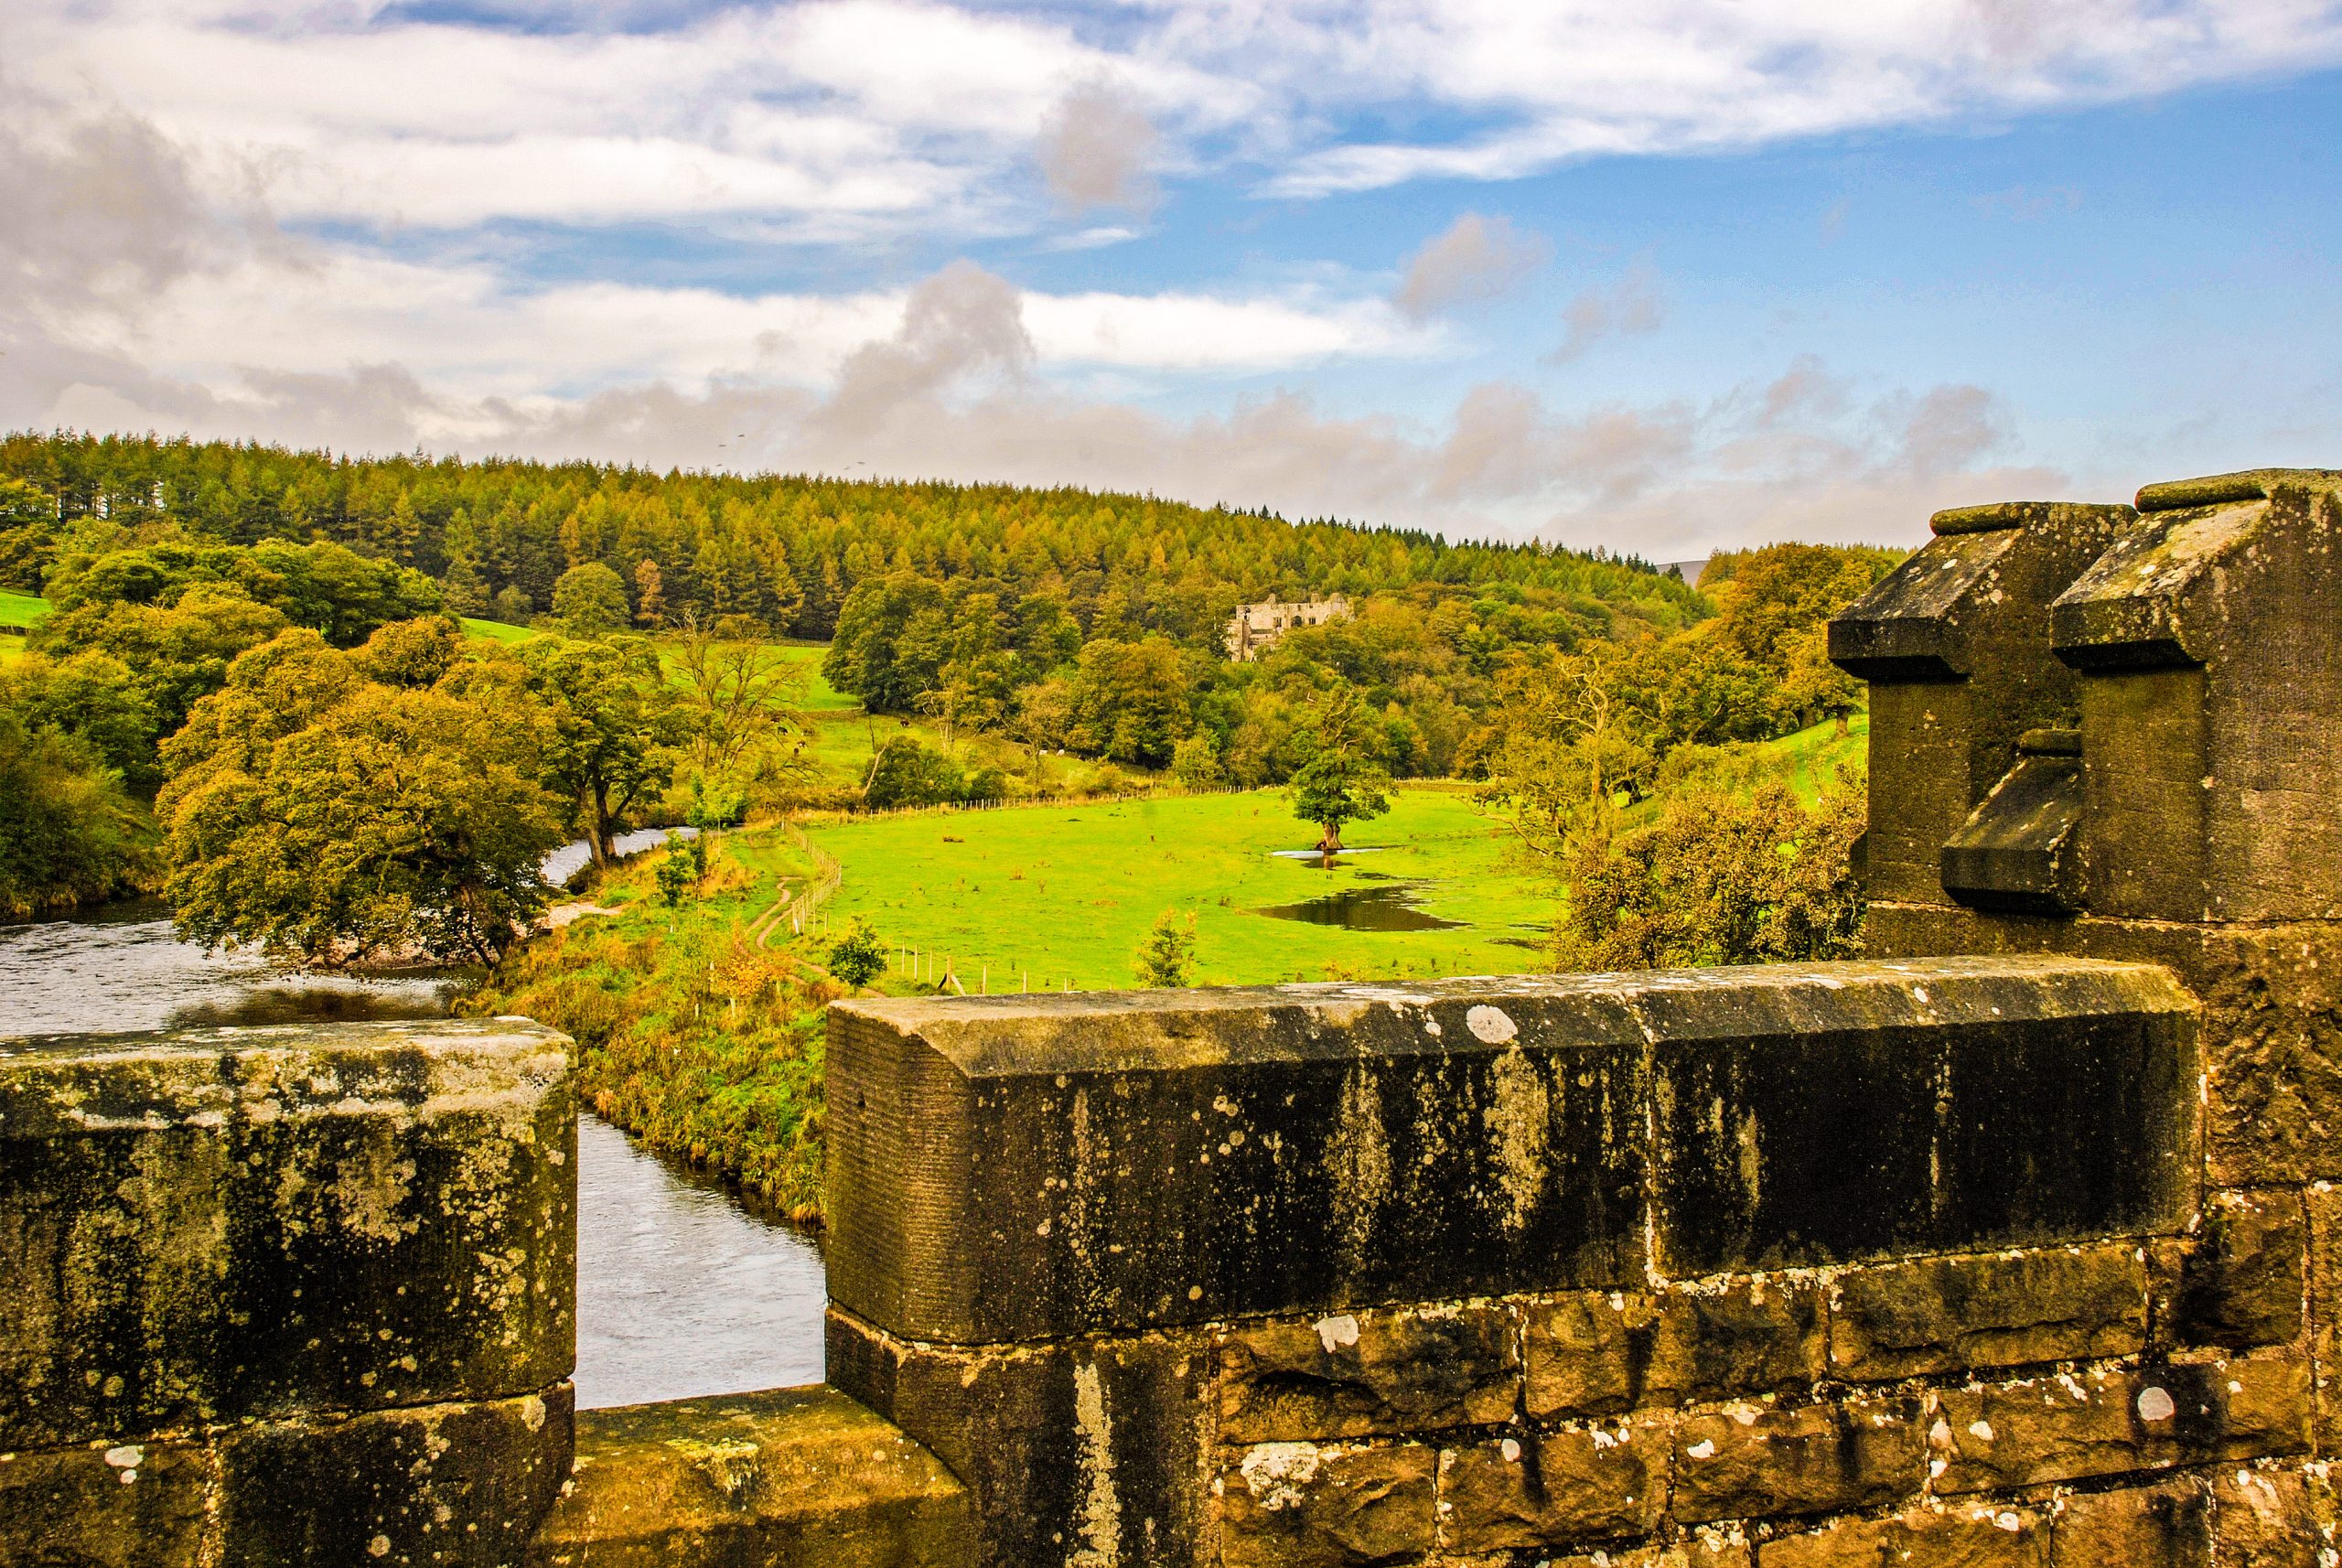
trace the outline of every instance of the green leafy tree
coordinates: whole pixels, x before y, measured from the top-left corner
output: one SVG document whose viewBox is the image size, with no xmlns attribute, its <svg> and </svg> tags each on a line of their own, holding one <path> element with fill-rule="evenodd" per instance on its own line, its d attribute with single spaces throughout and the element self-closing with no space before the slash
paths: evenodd
<svg viewBox="0 0 2342 1568">
<path fill-rule="evenodd" d="M 856 916 L 829 950 L 827 966 L 833 976 L 857 990 L 869 984 L 888 965 L 887 949 L 866 921 Z"/>
<path fill-rule="evenodd" d="M 56 510 L 54 499 L 20 479 L 0 475 L 0 587 L 36 595 L 41 591 L 44 575 L 56 552 Z"/>
<path fill-rule="evenodd" d="M 544 786 L 573 802 L 596 866 L 607 866 L 613 854 L 616 825 L 635 804 L 662 793 L 673 776 L 677 746 L 684 737 L 684 721 L 675 695 L 649 649 L 545 637 L 521 645 L 516 653 L 546 721 L 539 764 Z"/>
<path fill-rule="evenodd" d="M 30 725 L 14 706 L 0 705 L 0 918 L 14 918 L 98 902 L 149 886 L 156 865 L 149 826 L 116 775 L 89 742 L 48 725 Z"/>
<path fill-rule="evenodd" d="M 1811 808 L 1775 779 L 1739 791 L 1692 787 L 1669 795 L 1656 822 L 1578 844 L 1569 868 L 1569 897 L 1556 932 L 1556 967 L 1568 970 L 1804 961 L 1850 957 L 1858 951 L 1864 901 L 1849 853 L 1864 824 L 1864 800 L 1862 789 L 1844 780 Z"/>
<path fill-rule="evenodd" d="M 623 581 L 616 571 L 596 560 L 570 568 L 557 580 L 553 596 L 553 612 L 574 637 L 591 639 L 627 628 L 632 617 Z"/>
<path fill-rule="evenodd" d="M 1196 956 L 1196 916 L 1173 909 L 1164 911 L 1156 919 L 1135 954 L 1134 971 L 1142 985 L 1155 988 L 1178 988 L 1191 985 Z"/>
<path fill-rule="evenodd" d="M 704 849 L 699 856 L 693 854 L 695 842 L 676 832 L 670 832 L 665 840 L 663 856 L 655 870 L 655 879 L 661 901 L 671 909 L 679 907 L 698 885 L 704 874 Z"/>
<path fill-rule="evenodd" d="M 313 631 L 293 630 L 236 660 L 223 690 L 200 701 L 164 749 L 171 775 L 158 799 L 175 921 L 183 936 L 209 947 L 252 945 L 282 961 L 323 967 L 406 960 L 494 963 L 544 903 L 542 858 L 563 836 L 553 803 L 530 775 L 532 715 L 501 708 L 489 684 L 467 688 L 453 671 L 425 690 L 370 681 L 358 659 L 328 647 Z"/>
<path fill-rule="evenodd" d="M 1209 730 L 1198 730 L 1178 743 L 1174 751 L 1171 765 L 1172 776 L 1181 784 L 1192 789 L 1205 789 L 1219 784 L 1224 779 L 1218 745 Z"/>
<path fill-rule="evenodd" d="M 961 768 L 947 756 L 923 745 L 907 733 L 889 737 L 876 752 L 865 794 L 865 803 L 874 810 L 946 803 L 962 799 L 967 783 Z"/>
<path fill-rule="evenodd" d="M 1321 704 L 1305 738 L 1305 758 L 1294 774 L 1290 785 L 1295 815 L 1323 829 L 1317 848 L 1327 855 L 1341 850 L 1341 830 L 1347 823 L 1376 818 L 1389 811 L 1388 776 L 1370 751 L 1370 717 L 1356 696 L 1344 690 L 1332 694 Z"/>
</svg>

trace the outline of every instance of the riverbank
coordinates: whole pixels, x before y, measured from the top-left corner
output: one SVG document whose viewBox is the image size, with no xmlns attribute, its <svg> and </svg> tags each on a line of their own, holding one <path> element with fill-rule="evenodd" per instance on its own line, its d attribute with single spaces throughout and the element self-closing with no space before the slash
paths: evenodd
<svg viewBox="0 0 2342 1568">
<path fill-rule="evenodd" d="M 776 829 L 726 832 L 712 847 L 707 875 L 673 908 L 660 902 L 656 877 L 665 852 L 646 854 L 601 875 L 589 896 L 604 910 L 523 940 L 459 1008 L 467 1014 L 523 1014 L 567 1032 L 577 1044 L 580 1091 L 594 1111 L 657 1150 L 720 1175 L 801 1223 L 820 1221 L 823 1089 L 822 1009 L 843 992 L 802 954 L 784 948 L 787 930 L 761 942 L 758 918 L 802 886 L 811 867 L 791 840 Z"/>
</svg>

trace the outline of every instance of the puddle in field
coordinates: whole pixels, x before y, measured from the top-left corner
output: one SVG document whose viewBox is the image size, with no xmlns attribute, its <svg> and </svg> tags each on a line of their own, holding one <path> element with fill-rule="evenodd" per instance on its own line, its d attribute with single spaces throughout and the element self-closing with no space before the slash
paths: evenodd
<svg viewBox="0 0 2342 1568">
<path fill-rule="evenodd" d="M 1425 883 L 1397 883 L 1390 886 L 1349 888 L 1296 903 L 1262 908 L 1254 912 L 1269 917 L 1356 930 L 1387 932 L 1455 929 L 1466 923 L 1432 916 L 1418 904 Z"/>
</svg>

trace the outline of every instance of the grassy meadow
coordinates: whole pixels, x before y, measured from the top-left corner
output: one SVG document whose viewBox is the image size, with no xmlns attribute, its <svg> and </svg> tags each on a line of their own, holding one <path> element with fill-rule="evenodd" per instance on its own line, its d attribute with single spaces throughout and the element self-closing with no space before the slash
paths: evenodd
<svg viewBox="0 0 2342 1568">
<path fill-rule="evenodd" d="M 49 613 L 49 606 L 44 598 L 6 590 L 0 590 L 0 628 L 28 628 L 38 625 Z M 22 657 L 25 650 L 25 639 L 12 630 L 0 630 L 0 665 L 5 665 Z"/>
<path fill-rule="evenodd" d="M 975 991 L 988 972 L 991 989 L 1112 989 L 1133 984 L 1133 957 L 1148 929 L 1166 908 L 1197 916 L 1198 983 L 1220 984 L 1517 972 L 1540 966 L 1554 901 L 1550 887 L 1511 865 L 1510 840 L 1456 789 L 1401 789 L 1390 814 L 1345 832 L 1351 848 L 1332 868 L 1275 853 L 1309 847 L 1316 830 L 1294 819 L 1284 793 L 1273 790 L 972 812 L 840 820 L 812 828 L 812 840 L 844 866 L 844 886 L 829 906 L 833 921 L 861 915 L 889 942 L 948 955 L 963 983 Z M 1404 886 L 1423 914 L 1456 924 L 1434 930 L 1359 930 L 1263 914 L 1262 910 Z"/>
</svg>

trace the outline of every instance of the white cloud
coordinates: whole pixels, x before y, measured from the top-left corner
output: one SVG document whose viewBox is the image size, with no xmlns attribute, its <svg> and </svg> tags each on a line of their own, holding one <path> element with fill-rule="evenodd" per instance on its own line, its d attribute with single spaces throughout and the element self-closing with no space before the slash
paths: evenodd
<svg viewBox="0 0 2342 1568">
<path fill-rule="evenodd" d="M 1454 305 L 1496 298 L 1512 290 L 1545 262 L 1551 249 L 1542 237 L 1518 231 L 1508 219 L 1466 212 L 1413 255 L 1392 300 L 1404 315 L 1420 320 Z"/>
<path fill-rule="evenodd" d="M 1589 288 L 1576 295 L 1563 310 L 1564 340 L 1545 357 L 1548 363 L 1565 364 L 1581 357 L 1604 338 L 1647 333 L 1657 329 L 1664 315 L 1655 270 L 1647 263 L 1638 263 L 1613 289 Z"/>
<path fill-rule="evenodd" d="M 1528 387 L 1496 380 L 1472 389 L 1436 426 L 1380 414 L 1331 415 L 1305 395 L 1283 391 L 1188 419 L 1065 391 L 1045 369 L 1085 309 L 1111 317 L 1112 301 L 1043 302 L 975 266 L 959 263 L 895 301 L 869 297 L 855 306 L 876 329 L 844 350 L 819 382 L 779 377 L 770 363 L 686 380 L 653 376 L 575 395 L 543 389 L 457 392 L 457 371 L 419 375 L 400 357 L 332 367 L 286 352 L 277 363 L 167 377 L 102 344 L 40 343 L 46 420 L 104 428 L 169 427 L 378 450 L 415 446 L 682 465 L 1074 484 L 1427 527 L 1456 536 L 1534 532 L 1664 558 L 1756 537 L 1916 539 L 1934 507 L 2004 492 L 2054 493 L 2067 487 L 2057 473 L 1994 466 L 2011 447 L 2009 414 L 1986 390 L 1959 385 L 1854 397 L 1811 360 L 1714 401 L 1558 408 Z M 639 301 L 642 341 L 690 321 L 699 301 Z M 628 320 L 618 303 L 578 302 L 579 320 Z M 0 401 L 39 390 L 11 367 Z M 819 327 L 833 346 L 853 336 L 843 314 Z"/>
<path fill-rule="evenodd" d="M 1112 206 L 1143 213 L 1154 205 L 1156 192 L 1146 164 L 1159 135 L 1153 123 L 1107 83 L 1093 82 L 1069 92 L 1047 118 L 1037 153 L 1048 188 L 1060 203 L 1074 212 Z"/>
<path fill-rule="evenodd" d="M 132 109 L 183 147 L 207 181 L 258 171 L 273 209 L 285 216 L 386 225 L 459 226 L 512 218 L 585 223 L 698 217 L 802 220 L 809 240 L 1028 231 L 1047 219 L 1019 190 L 1036 158 L 1070 206 L 1144 206 L 1147 172 L 1249 169 L 1274 194 L 1309 196 L 1425 177 L 1512 178 L 1576 156 L 1738 147 L 1848 129 L 2013 113 L 2168 91 L 2197 83 L 2315 69 L 2342 59 L 2342 8 L 2327 0 L 2079 0 L 2059 6 L 1898 0 L 1861 6 L 1752 5 L 1737 0 L 1527 5 L 1503 0 L 1140 0 L 1084 26 L 1058 5 L 874 0 L 754 1 L 664 26 L 657 7 L 530 7 L 530 29 L 392 20 L 379 5 L 242 0 L 13 0 L 0 24 L 0 51 L 27 81 Z M 1441 125 L 1418 138 L 1358 137 L 1349 126 Z"/>
</svg>

